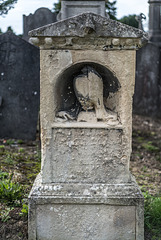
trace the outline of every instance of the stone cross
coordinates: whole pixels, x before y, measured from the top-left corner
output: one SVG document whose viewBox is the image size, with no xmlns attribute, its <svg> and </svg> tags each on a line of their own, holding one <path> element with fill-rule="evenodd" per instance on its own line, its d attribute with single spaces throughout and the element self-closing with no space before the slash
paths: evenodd
<svg viewBox="0 0 161 240">
<path fill-rule="evenodd" d="M 146 20 L 146 16 L 142 13 L 139 13 L 141 14 L 135 17 L 138 22 L 138 28 L 142 30 L 144 30 L 143 25 L 143 19 Z"/>
</svg>

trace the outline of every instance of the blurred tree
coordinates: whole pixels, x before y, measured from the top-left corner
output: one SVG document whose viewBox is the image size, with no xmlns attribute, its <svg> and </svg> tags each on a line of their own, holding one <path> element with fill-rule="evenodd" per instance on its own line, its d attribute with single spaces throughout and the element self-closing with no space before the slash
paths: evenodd
<svg viewBox="0 0 161 240">
<path fill-rule="evenodd" d="M 15 34 L 15 33 L 11 26 L 8 26 L 7 31 L 8 32 L 9 31 Z"/>
<path fill-rule="evenodd" d="M 128 25 L 133 27 L 138 28 L 138 21 L 136 19 L 136 15 L 134 14 L 135 15 L 131 15 L 125 16 L 118 20 L 120 21 L 120 22 Z"/>
<path fill-rule="evenodd" d="M 54 3 L 53 11 L 57 13 L 59 13 L 59 12 L 61 8 L 61 0 L 59 0 L 59 2 L 58 3 Z"/>
<path fill-rule="evenodd" d="M 10 9 L 14 8 L 14 6 L 12 6 L 16 3 L 17 3 L 18 0 L 0 0 L 0 16 L 7 14 Z"/>
<path fill-rule="evenodd" d="M 116 2 L 118 1 L 115 0 L 113 1 L 107 1 L 106 4 L 106 11 L 110 17 L 111 19 L 116 20 L 118 19 L 116 17 L 117 13 Z"/>
<path fill-rule="evenodd" d="M 0 27 L 0 34 L 2 34 L 3 33 Z"/>
</svg>

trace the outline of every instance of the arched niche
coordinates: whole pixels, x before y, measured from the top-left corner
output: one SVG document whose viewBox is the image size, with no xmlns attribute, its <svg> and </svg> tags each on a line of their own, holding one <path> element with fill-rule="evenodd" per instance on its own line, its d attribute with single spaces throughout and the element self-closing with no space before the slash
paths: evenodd
<svg viewBox="0 0 161 240">
<path fill-rule="evenodd" d="M 103 97 L 105 101 L 108 97 L 110 93 L 114 93 L 118 91 L 118 90 L 121 86 L 117 78 L 114 74 L 114 73 L 104 66 L 100 64 L 93 62 L 82 62 L 73 65 L 66 69 L 58 78 L 56 83 L 55 92 L 55 98 L 57 101 L 57 112 L 62 111 L 67 111 L 71 112 L 72 115 L 76 114 L 76 112 L 80 111 L 81 107 L 75 93 L 74 88 L 73 80 L 78 76 L 82 74 L 82 69 L 88 66 L 94 69 L 101 77 L 103 81 Z"/>
</svg>

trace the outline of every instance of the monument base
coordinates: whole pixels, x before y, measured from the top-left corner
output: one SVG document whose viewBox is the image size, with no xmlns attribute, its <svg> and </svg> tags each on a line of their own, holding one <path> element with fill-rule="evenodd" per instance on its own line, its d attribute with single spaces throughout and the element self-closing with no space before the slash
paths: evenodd
<svg viewBox="0 0 161 240">
<path fill-rule="evenodd" d="M 79 183 L 69 184 L 71 183 L 42 184 L 41 174 L 39 174 L 35 181 L 29 197 L 29 240 L 86 240 L 84 239 L 93 240 L 144 240 L 144 202 L 143 197 L 134 179 L 133 178 L 129 184 L 85 184 Z"/>
</svg>

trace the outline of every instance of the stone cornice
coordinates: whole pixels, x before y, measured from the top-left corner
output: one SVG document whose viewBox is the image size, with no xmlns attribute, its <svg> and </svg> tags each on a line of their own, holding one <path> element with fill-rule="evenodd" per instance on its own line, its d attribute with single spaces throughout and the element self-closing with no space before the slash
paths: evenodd
<svg viewBox="0 0 161 240">
<path fill-rule="evenodd" d="M 88 45 L 88 47 L 96 43 L 97 49 L 103 48 L 104 50 L 123 49 L 136 49 L 147 43 L 148 39 L 148 34 L 143 31 L 129 26 L 121 23 L 101 16 L 93 13 L 84 13 L 71 18 L 70 18 L 54 23 L 36 29 L 29 32 L 29 36 L 31 37 L 30 42 L 37 46 L 41 46 L 41 48 L 50 49 L 52 48 L 57 49 L 61 48 L 66 49 L 76 49 L 80 46 L 82 47 L 83 38 L 86 39 L 86 43 L 83 43 L 84 47 Z M 57 41 L 58 38 L 63 41 Z M 98 40 L 103 39 L 100 41 Z M 81 41 L 78 40 L 81 39 Z"/>
<path fill-rule="evenodd" d="M 109 204 L 113 198 L 116 205 L 124 205 L 125 203 L 129 205 L 137 205 L 139 201 L 143 201 L 143 197 L 140 190 L 138 188 L 136 183 L 133 179 L 130 183 L 114 184 L 110 184 L 100 183 L 96 184 L 88 183 L 90 184 L 76 183 L 78 184 L 70 183 L 53 183 L 41 184 L 41 174 L 39 174 L 36 179 L 33 189 L 30 193 L 29 198 L 36 197 L 38 201 L 43 199 L 48 196 L 55 202 L 62 200 L 68 203 L 72 203 L 76 202 L 81 203 L 93 203 L 98 204 L 102 203 Z M 115 200 L 116 200 L 119 199 L 118 204 Z"/>
</svg>

